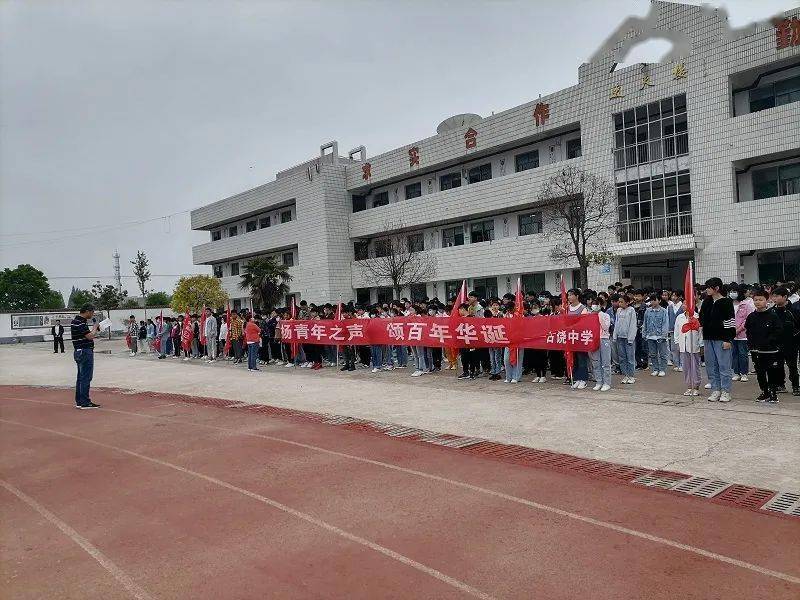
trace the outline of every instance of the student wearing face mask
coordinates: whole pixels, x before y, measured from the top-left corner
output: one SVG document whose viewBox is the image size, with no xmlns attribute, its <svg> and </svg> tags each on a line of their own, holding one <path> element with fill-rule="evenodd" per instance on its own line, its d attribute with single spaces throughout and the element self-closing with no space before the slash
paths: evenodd
<svg viewBox="0 0 800 600">
<path fill-rule="evenodd" d="M 755 309 L 753 301 L 747 297 L 747 286 L 730 283 L 729 287 L 728 296 L 733 302 L 736 322 L 736 335 L 733 341 L 732 364 L 733 373 L 732 380 L 747 382 L 749 370 L 749 351 L 745 324 L 747 318 Z"/>
<path fill-rule="evenodd" d="M 605 310 L 605 301 L 601 296 L 592 301 L 590 305 L 590 309 L 593 314 L 597 314 L 600 322 L 600 345 L 598 349 L 590 353 L 594 375 L 597 382 L 593 389 L 595 391 L 607 391 L 611 389 L 611 344 L 610 335 L 611 319 Z"/>
<path fill-rule="evenodd" d="M 657 294 L 653 294 L 648 297 L 649 306 L 645 312 L 642 334 L 646 341 L 652 370 L 651 375 L 663 377 L 667 366 L 669 321 L 667 311 L 661 304 L 661 299 Z"/>
</svg>

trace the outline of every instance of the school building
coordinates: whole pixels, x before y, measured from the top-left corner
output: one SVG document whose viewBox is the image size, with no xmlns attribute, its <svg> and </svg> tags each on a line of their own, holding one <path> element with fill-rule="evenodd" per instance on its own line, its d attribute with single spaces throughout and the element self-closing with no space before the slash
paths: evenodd
<svg viewBox="0 0 800 600">
<path fill-rule="evenodd" d="M 491 116 L 460 114 L 443 121 L 432 136 L 372 157 L 363 145 L 340 157 L 336 141 L 323 145 L 317 157 L 278 173 L 274 181 L 192 211 L 192 229 L 209 231 L 209 242 L 193 247 L 193 263 L 209 265 L 237 306 L 249 302 L 238 285 L 243 264 L 254 256 L 271 255 L 290 267 L 292 293 L 310 302 L 377 301 L 391 298 L 390 281 L 374 281 L 359 264 L 386 251 L 385 235 L 402 233 L 411 249 L 427 253 L 436 270 L 428 280 L 404 290 L 404 296 L 446 299 L 454 295 L 462 279 L 487 297 L 512 291 L 520 275 L 527 290 L 556 290 L 562 272 L 571 283 L 577 264 L 554 263 L 549 256 L 553 241 L 545 240 L 539 194 L 544 183 L 568 165 L 599 175 L 616 187 L 616 222 L 606 241 L 613 260 L 590 267 L 589 284 L 596 289 L 618 280 L 638 286 L 680 287 L 687 262 L 693 259 L 698 281 L 716 275 L 727 281 L 762 282 L 800 278 L 800 8 L 740 29 L 730 28 L 724 11 L 654 0 L 647 18 L 629 17 L 578 71 L 578 84 Z M 663 62 L 617 68 L 633 46 L 652 38 L 668 38 L 675 46 Z"/>
</svg>

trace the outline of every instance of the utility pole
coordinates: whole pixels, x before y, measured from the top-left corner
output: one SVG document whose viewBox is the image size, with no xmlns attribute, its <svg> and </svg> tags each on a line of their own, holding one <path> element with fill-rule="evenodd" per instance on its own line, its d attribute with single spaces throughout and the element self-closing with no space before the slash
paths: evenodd
<svg viewBox="0 0 800 600">
<path fill-rule="evenodd" d="M 120 264 L 120 255 L 116 249 L 113 255 L 114 261 L 114 275 L 117 289 L 118 293 L 121 293 L 122 289 L 121 273 Z"/>
</svg>

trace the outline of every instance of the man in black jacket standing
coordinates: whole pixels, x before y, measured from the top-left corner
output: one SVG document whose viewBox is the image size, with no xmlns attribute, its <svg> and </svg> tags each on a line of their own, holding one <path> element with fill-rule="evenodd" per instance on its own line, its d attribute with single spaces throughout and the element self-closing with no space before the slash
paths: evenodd
<svg viewBox="0 0 800 600">
<path fill-rule="evenodd" d="M 63 353 L 65 352 L 64 347 L 64 328 L 61 324 L 61 320 L 56 320 L 55 324 L 51 328 L 51 334 L 53 337 L 54 353 L 58 353 L 60 347 L 60 352 Z"/>
<path fill-rule="evenodd" d="M 712 391 L 707 401 L 730 402 L 731 398 L 730 394 L 732 378 L 732 343 L 736 333 L 735 313 L 732 300 L 727 297 L 725 287 L 720 278 L 711 278 L 706 283 L 706 292 L 707 296 L 702 303 L 699 313 L 699 317 L 704 343 L 704 351 L 707 372 Z"/>
<path fill-rule="evenodd" d="M 798 353 L 800 349 L 800 310 L 796 309 L 788 300 L 790 293 L 786 287 L 777 287 L 772 292 L 772 297 L 774 304 L 772 310 L 781 321 L 783 326 L 780 341 L 780 348 L 783 360 L 787 364 L 793 396 L 800 396 L 800 378 L 798 374 Z M 782 380 L 778 388 L 779 393 L 786 393 L 785 372 L 781 368 Z"/>
</svg>

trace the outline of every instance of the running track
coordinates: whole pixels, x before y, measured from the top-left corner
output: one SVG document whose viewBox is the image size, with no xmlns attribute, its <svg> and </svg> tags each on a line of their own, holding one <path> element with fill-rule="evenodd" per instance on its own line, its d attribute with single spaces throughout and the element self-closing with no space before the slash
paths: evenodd
<svg viewBox="0 0 800 600">
<path fill-rule="evenodd" d="M 74 411 L 71 391 L 0 386 L 0 598 L 138 598 L 142 599 L 353 598 L 687 599 L 692 598 L 797 599 L 800 595 L 800 521 L 595 478 L 517 465 L 436 447 L 316 423 L 115 392 L 96 392 L 92 397 L 105 407 L 97 411 Z"/>
</svg>

